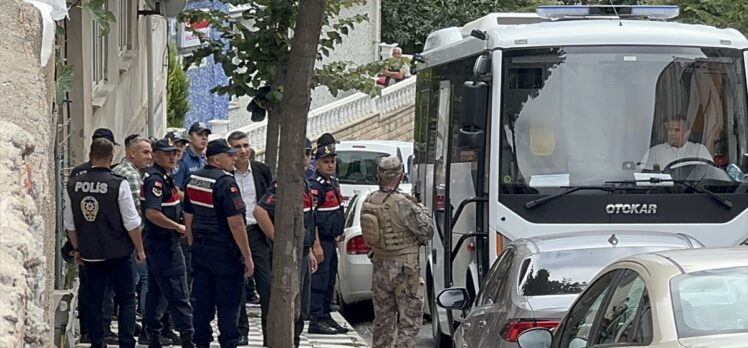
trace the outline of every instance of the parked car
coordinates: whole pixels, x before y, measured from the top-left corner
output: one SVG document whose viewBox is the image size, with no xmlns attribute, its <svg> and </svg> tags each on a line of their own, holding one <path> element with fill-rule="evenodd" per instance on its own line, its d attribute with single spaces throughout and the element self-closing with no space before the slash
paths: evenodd
<svg viewBox="0 0 748 348">
<path fill-rule="evenodd" d="M 651 253 L 627 257 L 603 269 L 583 294 L 578 298 L 554 334 L 546 328 L 536 328 L 526 331 L 519 336 L 519 346 L 525 348 L 567 347 L 572 348 L 594 346 L 617 347 L 630 346 L 694 348 L 705 347 L 731 348 L 748 347 L 748 250 L 745 246 L 728 249 L 683 250 Z"/>
<path fill-rule="evenodd" d="M 368 257 L 369 247 L 365 242 L 361 233 L 360 218 L 360 213 L 364 200 L 372 190 L 368 188 L 363 188 L 355 191 L 345 212 L 344 238 L 338 245 L 338 269 L 336 287 L 338 302 L 345 312 L 346 306 L 372 299 L 371 288 L 372 265 Z"/>
<path fill-rule="evenodd" d="M 398 156 L 405 165 L 405 180 L 400 186 L 400 190 L 407 193 L 411 192 L 411 185 L 409 181 L 409 167 L 407 163 L 413 152 L 413 144 L 408 142 L 385 140 L 353 140 L 351 141 L 342 141 L 336 145 L 337 160 L 336 169 L 336 175 L 341 187 L 341 192 L 346 203 L 356 190 L 373 189 L 378 188 L 377 177 L 377 163 L 380 158 L 390 156 Z"/>
<path fill-rule="evenodd" d="M 686 235 L 654 232 L 582 232 L 521 239 L 512 242 L 503 252 L 487 275 L 470 309 L 471 300 L 465 288 L 450 288 L 442 290 L 437 297 L 437 304 L 448 309 L 470 310 L 454 333 L 454 347 L 516 347 L 517 337 L 524 331 L 534 327 L 555 328 L 578 294 L 582 292 L 595 274 L 612 262 L 624 257 L 645 252 L 703 247 L 700 242 Z"/>
</svg>

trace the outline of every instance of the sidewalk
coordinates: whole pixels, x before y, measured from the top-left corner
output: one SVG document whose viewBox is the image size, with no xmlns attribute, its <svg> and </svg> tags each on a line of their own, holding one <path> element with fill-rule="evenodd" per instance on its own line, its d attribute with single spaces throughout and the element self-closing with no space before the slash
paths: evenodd
<svg viewBox="0 0 748 348">
<path fill-rule="evenodd" d="M 337 311 L 331 314 L 335 320 L 350 330 L 347 334 L 328 335 L 310 334 L 306 331 L 308 327 L 308 322 L 306 323 L 305 330 L 301 337 L 301 348 L 338 348 L 361 347 L 369 347 L 366 342 Z M 260 310 L 258 305 L 247 305 L 250 326 L 249 345 L 241 347 L 259 348 L 262 347 L 262 338 L 260 332 Z M 210 347 L 220 348 L 217 339 L 217 322 L 213 321 L 214 340 Z M 79 344 L 75 347 L 90 347 L 90 344 Z M 116 334 L 116 320 L 113 324 L 113 330 Z M 148 348 L 143 345 L 137 345 L 138 348 Z"/>
</svg>

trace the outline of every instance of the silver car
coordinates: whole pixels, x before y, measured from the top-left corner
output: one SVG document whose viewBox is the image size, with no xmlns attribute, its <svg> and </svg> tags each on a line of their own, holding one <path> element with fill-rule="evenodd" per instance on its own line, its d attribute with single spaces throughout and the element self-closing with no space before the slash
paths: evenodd
<svg viewBox="0 0 748 348">
<path fill-rule="evenodd" d="M 606 232 L 583 232 L 515 240 L 507 247 L 488 273 L 468 313 L 454 335 L 454 347 L 476 348 L 489 347 L 517 347 L 517 339 L 520 333 L 534 327 L 555 328 L 577 296 L 601 269 L 618 259 L 636 254 L 673 249 L 704 247 L 700 242 L 686 235 L 654 232 Z M 441 307 L 468 310 L 470 302 L 467 291 L 461 288 L 450 288 L 442 291 L 436 300 Z"/>
</svg>

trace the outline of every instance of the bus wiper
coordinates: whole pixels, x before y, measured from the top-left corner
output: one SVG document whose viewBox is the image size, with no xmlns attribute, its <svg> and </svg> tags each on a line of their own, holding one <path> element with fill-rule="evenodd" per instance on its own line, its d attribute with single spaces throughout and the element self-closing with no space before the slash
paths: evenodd
<svg viewBox="0 0 748 348">
<path fill-rule="evenodd" d="M 587 190 L 597 190 L 609 192 L 613 192 L 619 190 L 632 190 L 643 189 L 638 187 L 621 187 L 606 183 L 606 185 L 590 186 L 566 186 L 560 187 L 568 189 L 566 191 L 556 194 L 529 201 L 524 204 L 525 208 L 530 209 L 534 208 L 547 202 L 570 194 L 578 191 Z"/>
<path fill-rule="evenodd" d="M 669 179 L 658 178 L 656 177 L 651 177 L 651 178 L 639 180 L 610 181 L 606 181 L 605 184 L 631 184 L 635 185 L 638 183 L 658 184 L 671 182 L 675 184 L 679 184 L 691 189 L 696 192 L 708 195 L 712 199 L 726 209 L 731 209 L 733 206 L 733 202 L 727 199 L 722 197 L 714 192 L 703 187 L 700 187 L 694 184 L 700 181 L 689 180 Z"/>
</svg>

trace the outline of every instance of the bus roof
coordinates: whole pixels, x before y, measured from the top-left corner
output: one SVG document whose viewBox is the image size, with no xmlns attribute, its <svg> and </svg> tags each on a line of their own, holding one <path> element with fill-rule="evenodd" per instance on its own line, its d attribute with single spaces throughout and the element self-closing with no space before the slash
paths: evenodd
<svg viewBox="0 0 748 348">
<path fill-rule="evenodd" d="M 439 35 L 450 34 L 450 39 L 441 41 L 442 45 L 429 47 L 422 55 L 426 59 L 426 64 L 419 64 L 419 68 L 442 64 L 447 62 L 474 55 L 486 50 L 541 47 L 593 45 L 639 45 L 705 47 L 744 49 L 748 49 L 748 39 L 735 29 L 721 29 L 710 26 L 658 21 L 640 20 L 624 20 L 605 18 L 603 19 L 590 19 L 549 21 L 531 24 L 511 25 L 487 25 L 481 29 L 486 32 L 487 40 L 481 40 L 464 33 L 459 27 L 450 32 L 448 28 L 432 33 Z M 457 39 L 455 30 L 459 30 L 461 39 Z"/>
</svg>

